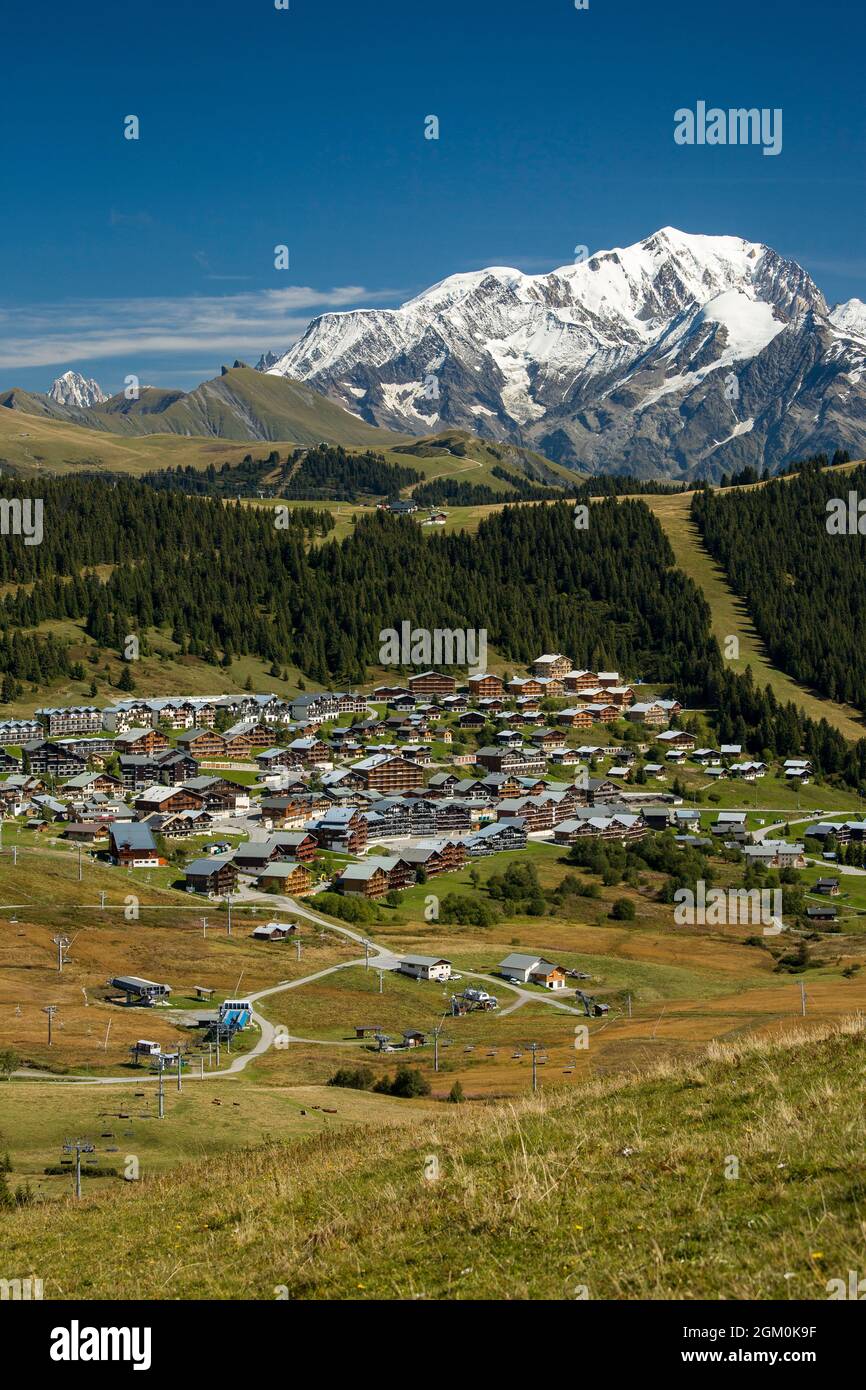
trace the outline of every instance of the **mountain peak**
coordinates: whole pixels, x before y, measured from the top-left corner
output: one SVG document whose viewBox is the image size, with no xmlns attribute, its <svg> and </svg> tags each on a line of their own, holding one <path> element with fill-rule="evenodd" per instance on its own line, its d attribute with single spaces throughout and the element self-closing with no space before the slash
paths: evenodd
<svg viewBox="0 0 866 1390">
<path fill-rule="evenodd" d="M 822 294 L 804 269 L 764 244 L 736 236 L 693 233 L 666 225 L 634 244 L 578 255 L 574 262 L 537 275 L 497 265 L 450 275 L 395 309 L 361 309 L 318 316 L 289 350 L 263 370 L 305 381 L 370 423 L 419 434 L 455 427 L 537 449 L 558 461 L 596 471 L 632 471 L 648 476 L 710 476 L 748 463 L 770 468 L 837 443 L 852 449 L 866 429 L 856 411 L 851 436 L 828 440 L 828 431 L 839 430 L 835 405 L 824 416 L 823 393 L 836 397 L 835 378 L 855 370 L 866 331 L 866 312 L 854 302 L 831 314 Z M 827 354 L 832 340 L 835 352 L 820 382 L 803 371 Z M 787 391 L 793 393 L 783 429 L 778 423 L 778 400 Z"/>
<path fill-rule="evenodd" d="M 107 401 L 108 397 L 94 379 L 86 379 L 77 371 L 69 370 L 54 380 L 49 392 L 50 398 L 60 404 L 88 408 Z"/>
</svg>

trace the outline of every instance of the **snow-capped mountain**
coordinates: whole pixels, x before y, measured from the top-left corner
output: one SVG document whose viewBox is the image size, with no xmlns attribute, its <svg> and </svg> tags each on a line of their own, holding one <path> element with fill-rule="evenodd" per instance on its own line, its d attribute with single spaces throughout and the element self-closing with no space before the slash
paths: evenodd
<svg viewBox="0 0 866 1390">
<path fill-rule="evenodd" d="M 71 370 L 56 378 L 50 389 L 50 398 L 61 405 L 65 405 L 89 408 L 107 401 L 108 397 L 94 379 L 86 379 L 78 372 Z"/>
<path fill-rule="evenodd" d="M 276 365 L 284 354 L 271 349 L 269 349 L 260 356 L 259 360 L 256 364 L 256 370 L 263 372 L 267 372 Z"/>
<path fill-rule="evenodd" d="M 263 356 L 260 370 L 304 380 L 368 422 L 418 434 L 453 426 L 535 447 L 553 458 L 597 471 L 626 471 L 649 476 L 712 476 L 748 464 L 773 468 L 819 450 L 845 446 L 853 453 L 866 453 L 866 305 L 854 299 L 832 311 L 805 270 L 765 246 L 736 237 L 695 235 L 667 227 L 633 246 L 602 252 L 540 276 L 500 267 L 453 275 L 395 310 L 359 310 L 321 315 L 285 354 Z"/>
</svg>

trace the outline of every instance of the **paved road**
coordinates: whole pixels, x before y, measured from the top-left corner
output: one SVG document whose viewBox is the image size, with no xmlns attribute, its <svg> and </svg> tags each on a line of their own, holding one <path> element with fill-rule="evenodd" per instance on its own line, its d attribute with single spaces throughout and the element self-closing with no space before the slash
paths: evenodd
<svg viewBox="0 0 866 1390">
<path fill-rule="evenodd" d="M 367 948 L 366 960 L 374 969 L 395 970 L 400 960 L 391 951 L 350 928 L 335 923 L 286 896 L 269 894 L 263 905 L 303 919 Z M 275 1044 L 276 1029 L 264 1015 L 253 1009 L 252 1017 L 260 1029 L 259 1037 L 251 1049 L 232 1058 L 228 1065 L 204 1072 L 203 1077 L 189 1071 L 183 1078 L 187 1081 L 210 1080 L 238 1074 Z M 498 989 L 508 989 L 517 996 L 514 1002 L 499 1012 L 504 1017 L 531 1001 L 543 1003 L 577 1016 L 582 1016 L 582 1011 L 551 995 L 540 994 L 481 972 L 461 971 L 461 975 L 494 985 Z M 66 1077 L 30 1070 L 19 1070 L 12 1075 L 26 1079 L 43 1079 L 59 1084 L 111 1086 L 157 1082 L 154 1076 Z M 253 1005 L 270 996 L 298 988 L 340 971 L 365 964 L 365 955 L 320 970 L 292 981 L 284 981 L 246 996 Z M 287 1041 L 321 1044 L 327 1046 L 356 1046 L 356 1040 L 338 1041 L 287 1036 Z"/>
</svg>

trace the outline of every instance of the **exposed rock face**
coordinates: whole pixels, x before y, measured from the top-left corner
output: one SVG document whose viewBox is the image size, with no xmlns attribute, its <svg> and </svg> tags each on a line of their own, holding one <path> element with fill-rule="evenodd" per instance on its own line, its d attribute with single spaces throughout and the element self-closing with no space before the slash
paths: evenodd
<svg viewBox="0 0 866 1390">
<path fill-rule="evenodd" d="M 632 247 L 607 251 L 541 276 L 499 267 L 450 277 L 396 310 L 363 310 L 319 316 L 287 353 L 264 355 L 258 369 L 304 380 L 370 423 L 419 434 L 452 426 L 537 448 L 555 459 L 592 470 L 678 478 L 720 475 L 748 464 L 772 469 L 822 449 L 845 447 L 853 454 L 866 453 L 866 305 L 855 299 L 831 310 L 803 268 L 765 246 L 734 237 L 690 235 L 668 227 Z"/>
<path fill-rule="evenodd" d="M 90 407 L 104 402 L 109 398 L 94 379 L 86 379 L 78 372 L 70 370 L 55 379 L 49 393 L 51 399 L 60 404 L 82 407 Z"/>
</svg>

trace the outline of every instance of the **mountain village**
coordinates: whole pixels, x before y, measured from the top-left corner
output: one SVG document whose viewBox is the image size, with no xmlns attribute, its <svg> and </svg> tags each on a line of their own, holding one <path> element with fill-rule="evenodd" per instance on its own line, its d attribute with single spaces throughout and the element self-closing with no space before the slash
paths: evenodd
<svg viewBox="0 0 866 1390">
<path fill-rule="evenodd" d="M 219 898 L 254 888 L 301 896 L 328 888 L 373 899 L 461 868 L 470 859 L 524 848 L 530 838 L 567 846 L 587 836 L 627 841 L 672 826 L 686 844 L 701 818 L 669 785 L 679 766 L 700 768 L 706 780 L 757 781 L 767 774 L 767 764 L 743 757 L 739 744 L 704 749 L 681 723 L 683 708 L 677 699 L 645 697 L 616 672 L 578 671 L 563 654 L 541 654 L 526 675 L 474 674 L 461 686 L 453 675 L 434 670 L 410 675 L 405 685 L 379 686 L 370 693 L 326 692 L 282 700 L 272 694 L 124 700 L 103 709 L 87 706 L 38 709 L 33 718 L 0 722 L 5 774 L 0 793 L 6 825 L 48 829 L 121 867 L 145 868 L 164 864 L 165 842 L 190 842 L 200 851 L 182 866 L 187 891 Z M 788 760 L 782 770 L 791 783 L 807 783 L 812 769 L 805 760 Z M 627 726 L 627 742 L 612 740 L 611 729 Z M 735 834 L 732 818 L 720 825 Z M 600 742 L 584 741 L 595 729 Z"/>
</svg>

